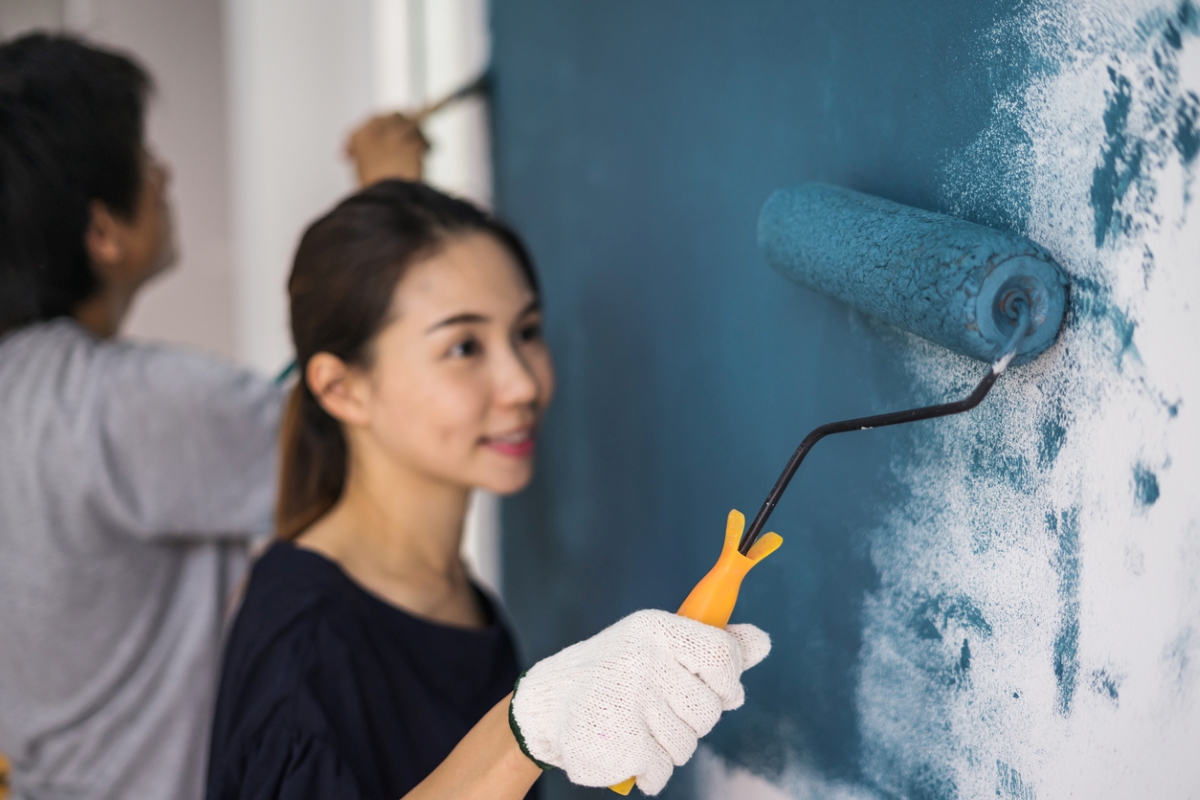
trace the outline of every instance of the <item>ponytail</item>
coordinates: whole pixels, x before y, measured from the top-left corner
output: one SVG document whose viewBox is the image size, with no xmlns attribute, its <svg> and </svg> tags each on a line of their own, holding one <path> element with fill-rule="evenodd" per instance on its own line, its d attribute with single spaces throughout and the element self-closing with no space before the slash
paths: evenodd
<svg viewBox="0 0 1200 800">
<path fill-rule="evenodd" d="M 281 422 L 279 492 L 276 511 L 276 534 L 279 539 L 292 540 L 329 511 L 341 496 L 345 481 L 347 454 L 345 439 L 339 423 L 322 408 L 314 397 L 302 375 L 292 391 Z"/>
</svg>

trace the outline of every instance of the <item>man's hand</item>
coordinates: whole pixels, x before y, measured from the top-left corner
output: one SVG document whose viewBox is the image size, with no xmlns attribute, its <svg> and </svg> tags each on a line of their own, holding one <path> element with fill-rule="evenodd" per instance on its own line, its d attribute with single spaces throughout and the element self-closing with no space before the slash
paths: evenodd
<svg viewBox="0 0 1200 800">
<path fill-rule="evenodd" d="M 352 132 L 345 145 L 346 156 L 354 162 L 360 186 L 365 187 L 381 180 L 397 178 L 410 181 L 420 181 L 423 174 L 423 158 L 430 146 L 419 126 L 413 119 L 399 113 L 390 113 L 373 117 Z"/>
</svg>

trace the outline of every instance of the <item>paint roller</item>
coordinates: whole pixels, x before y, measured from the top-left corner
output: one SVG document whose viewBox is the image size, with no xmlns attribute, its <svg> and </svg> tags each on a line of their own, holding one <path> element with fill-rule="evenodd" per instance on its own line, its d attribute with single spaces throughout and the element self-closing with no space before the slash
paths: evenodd
<svg viewBox="0 0 1200 800">
<path fill-rule="evenodd" d="M 716 565 L 691 592 L 678 614 L 723 628 L 731 616 L 742 581 L 748 570 L 780 546 L 782 539 L 774 533 L 761 534 L 764 526 L 805 457 L 819 440 L 830 435 L 920 421 L 967 411 L 979 405 L 1008 365 L 1030 362 L 1052 345 L 1062 324 L 1068 297 L 1067 276 L 1045 249 L 1024 237 L 830 185 L 811 183 L 774 192 L 760 212 L 758 238 L 767 262 L 779 273 L 810 289 L 833 298 L 958 353 L 991 363 L 980 382 L 967 398 L 937 405 L 828 423 L 811 431 L 792 455 L 749 528 L 743 532 L 744 518 L 736 509 L 728 515 L 724 548 Z M 627 795 L 635 782 L 633 778 L 610 788 Z"/>
</svg>

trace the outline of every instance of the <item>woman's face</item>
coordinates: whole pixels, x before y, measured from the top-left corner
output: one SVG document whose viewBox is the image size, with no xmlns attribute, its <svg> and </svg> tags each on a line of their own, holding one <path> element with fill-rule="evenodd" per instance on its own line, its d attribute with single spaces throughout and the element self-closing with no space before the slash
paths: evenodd
<svg viewBox="0 0 1200 800">
<path fill-rule="evenodd" d="M 472 233 L 452 239 L 432 256 L 409 267 L 393 294 L 390 323 L 376 336 L 362 394 L 364 419 L 374 445 L 396 464 L 451 484 L 482 487 L 501 494 L 522 490 L 532 476 L 537 426 L 554 392 L 554 371 L 541 328 L 541 311 L 537 299 L 508 250 L 490 234 Z"/>
</svg>

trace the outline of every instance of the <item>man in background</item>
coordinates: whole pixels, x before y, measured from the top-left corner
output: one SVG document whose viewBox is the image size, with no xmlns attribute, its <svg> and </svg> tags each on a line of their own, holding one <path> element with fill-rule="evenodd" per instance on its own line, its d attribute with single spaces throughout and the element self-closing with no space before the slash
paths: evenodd
<svg viewBox="0 0 1200 800">
<path fill-rule="evenodd" d="M 0 595 L 6 602 L 0 633 L 0 750 L 11 759 L 13 798 L 201 798 L 212 702 L 230 591 L 245 570 L 249 542 L 269 529 L 275 478 L 275 438 L 282 394 L 271 381 L 218 360 L 178 348 L 120 341 L 117 335 L 140 289 L 174 262 L 167 170 L 145 142 L 145 115 L 152 79 L 133 59 L 68 37 L 34 34 L 0 45 Z M 365 182 L 385 177 L 418 178 L 426 142 L 412 123 L 396 115 L 371 121 L 355 134 L 348 148 Z"/>
</svg>

